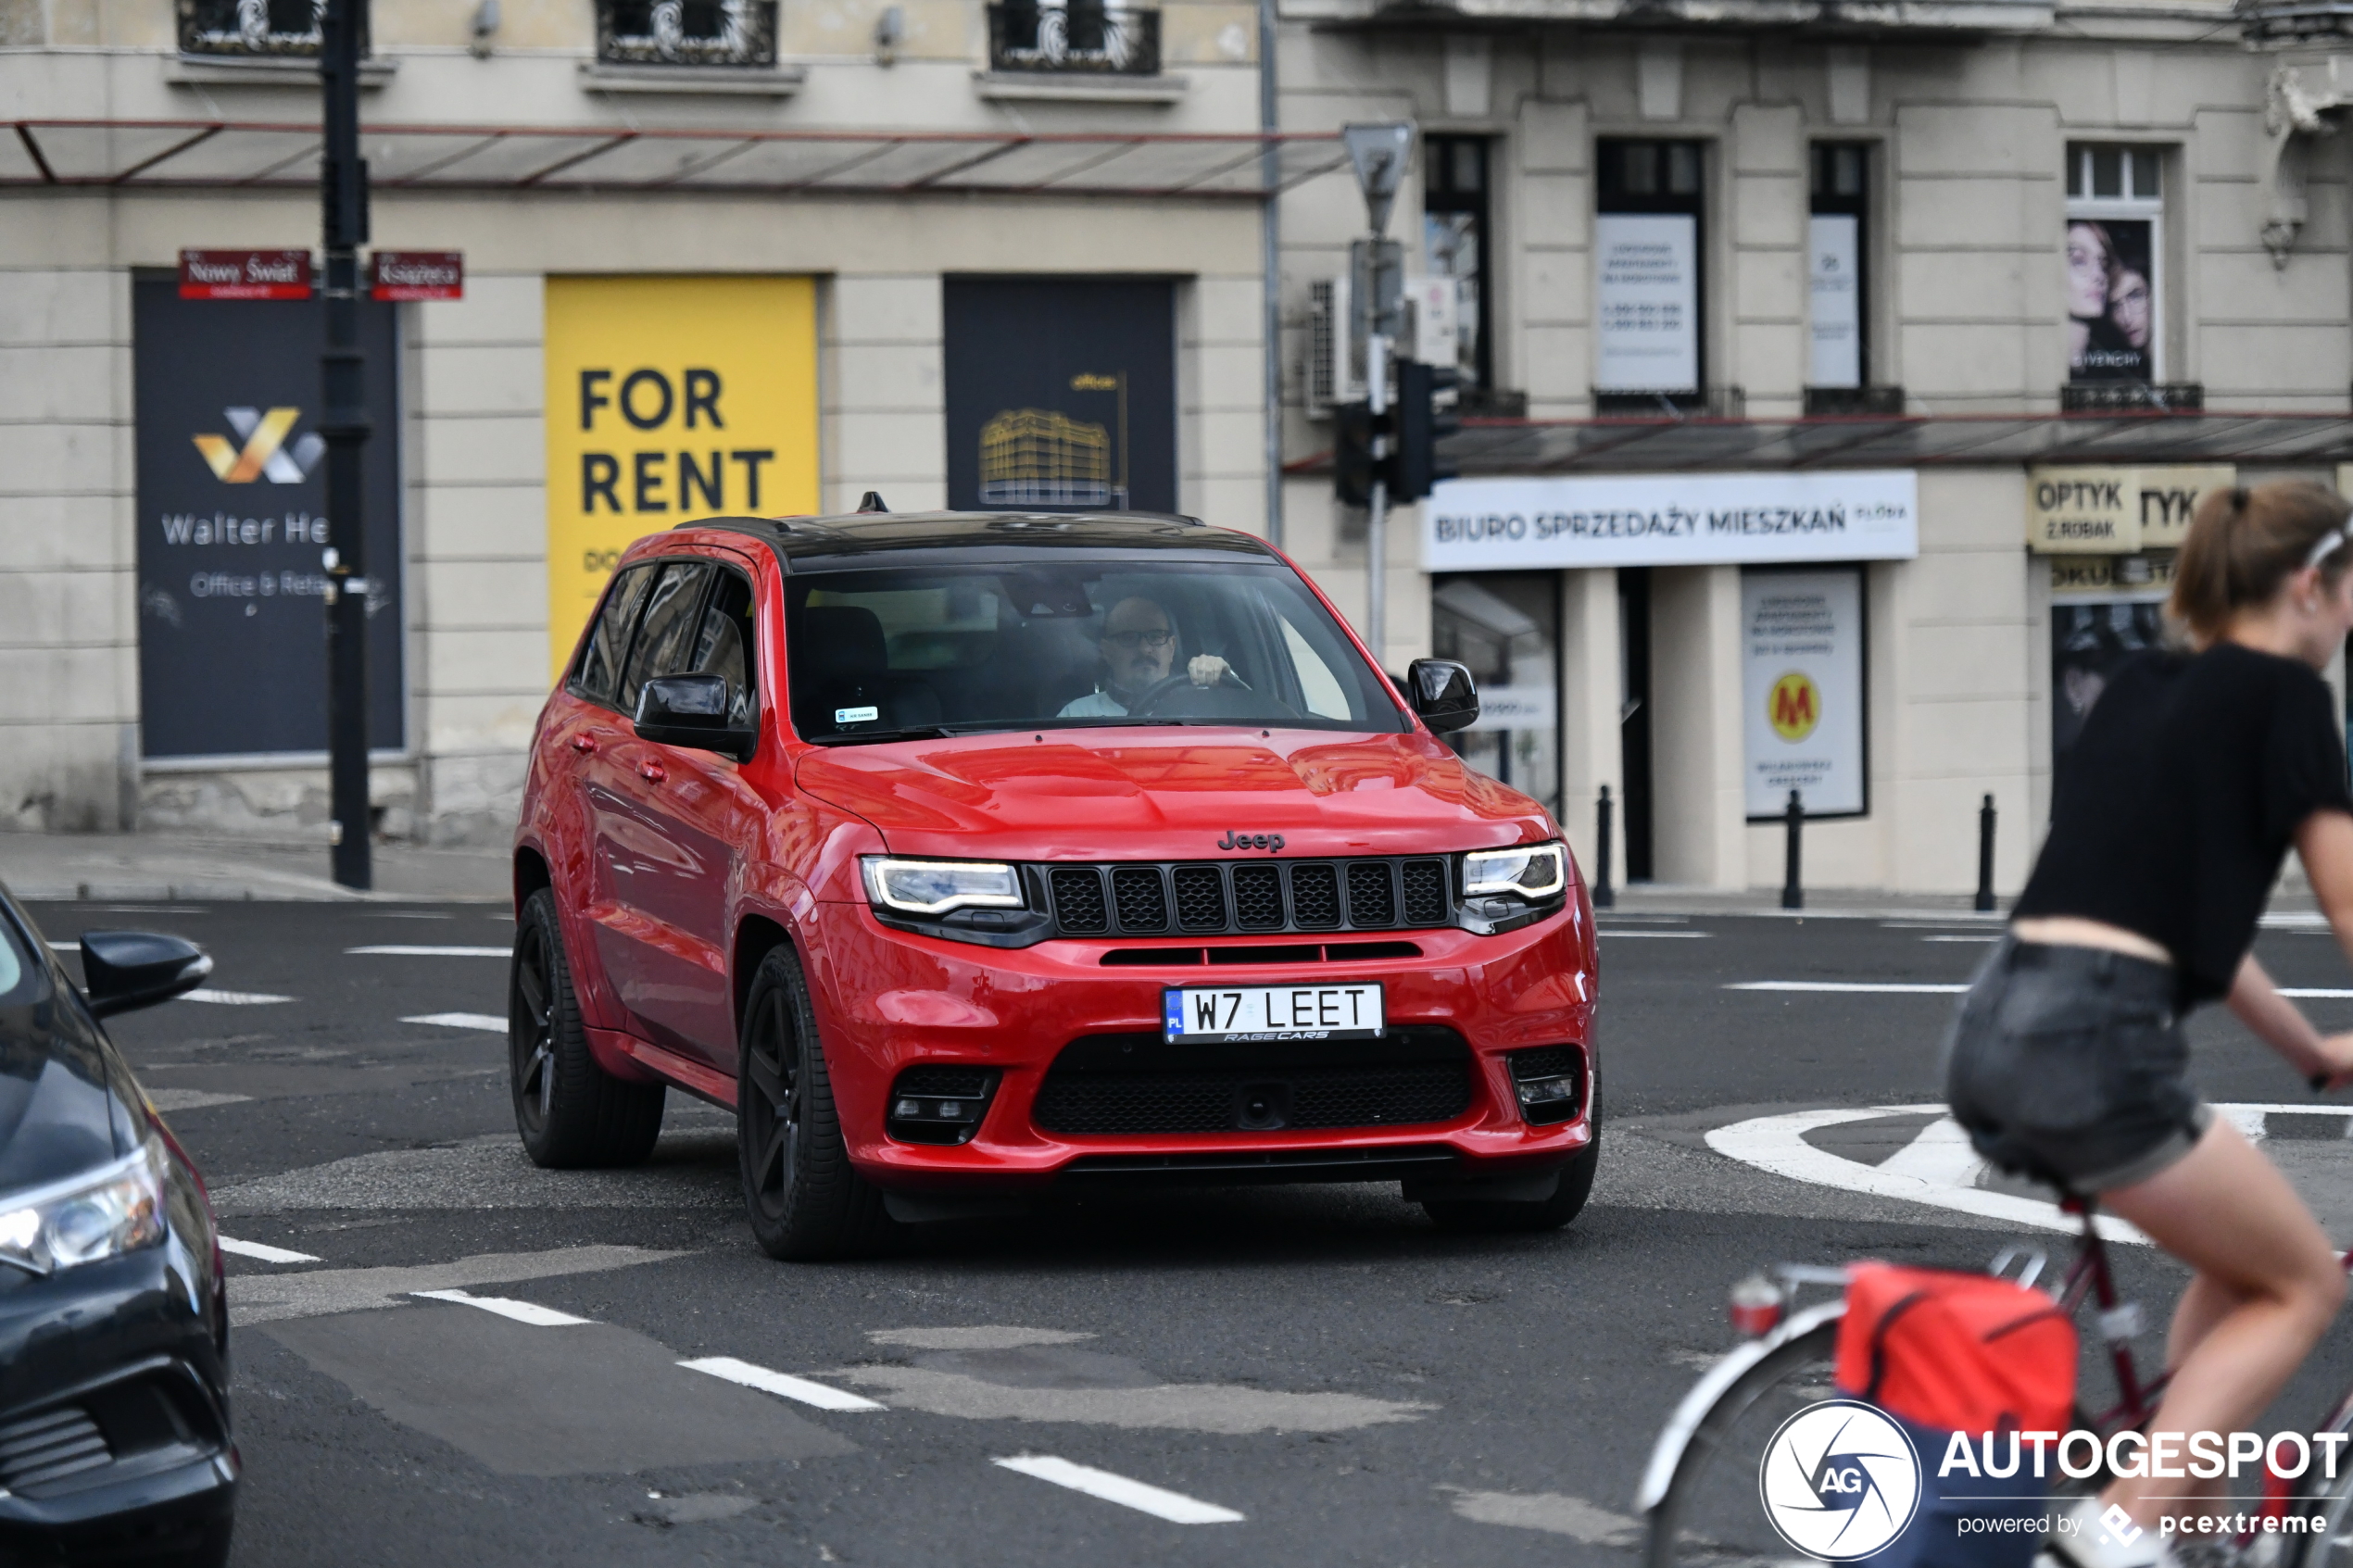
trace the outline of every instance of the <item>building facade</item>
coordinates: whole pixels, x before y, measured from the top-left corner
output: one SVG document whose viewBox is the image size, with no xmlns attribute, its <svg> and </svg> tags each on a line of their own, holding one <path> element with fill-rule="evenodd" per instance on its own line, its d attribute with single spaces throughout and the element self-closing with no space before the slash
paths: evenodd
<svg viewBox="0 0 2353 1568">
<path fill-rule="evenodd" d="M 1590 868 L 1603 788 L 1612 796 L 1615 875 L 1725 889 L 1780 884 L 1789 792 L 1805 797 L 1806 879 L 1813 884 L 1959 893 L 1976 885 L 1980 807 L 1998 808 L 1996 886 L 2020 886 L 2081 715 L 2116 659 L 2162 634 L 2158 612 L 2186 511 L 2211 486 L 2295 475 L 2333 483 L 2348 450 L 2347 153 L 2332 132 L 2353 59 L 2333 52 L 2331 11 L 2201 3 L 1730 4 L 1489 0 L 1407 10 L 1351 0 L 1285 0 L 1277 61 L 1287 130 L 1409 117 L 1422 149 L 1389 233 L 1404 246 L 1411 352 L 1457 366 L 1467 429 L 1451 443 L 1464 476 L 1388 527 L 1388 661 L 1432 650 L 1462 657 L 1504 696 L 1464 748 L 1550 802 Z M 1280 198 L 1290 406 L 1285 540 L 1349 605 L 1365 603 L 1365 514 L 1334 505 L 1312 455 L 1331 445 L 1327 402 L 1348 395 L 1329 302 L 1366 218 L 1353 191 L 1327 181 Z M 1892 536 L 1865 521 L 1909 512 Z"/>
</svg>

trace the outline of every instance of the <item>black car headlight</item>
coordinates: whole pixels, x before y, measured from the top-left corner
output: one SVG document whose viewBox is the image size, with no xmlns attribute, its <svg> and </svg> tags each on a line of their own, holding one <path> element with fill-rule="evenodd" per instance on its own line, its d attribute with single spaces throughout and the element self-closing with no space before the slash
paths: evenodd
<svg viewBox="0 0 2353 1568">
<path fill-rule="evenodd" d="M 119 1256 L 161 1241 L 164 1234 L 165 1149 L 160 1140 L 151 1137 L 131 1156 L 61 1182 L 0 1197 L 0 1261 L 42 1275 Z"/>
</svg>

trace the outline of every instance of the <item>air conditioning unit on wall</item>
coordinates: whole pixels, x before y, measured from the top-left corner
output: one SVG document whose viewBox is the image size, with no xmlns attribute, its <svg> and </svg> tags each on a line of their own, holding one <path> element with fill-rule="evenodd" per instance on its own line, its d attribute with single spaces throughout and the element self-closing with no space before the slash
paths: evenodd
<svg viewBox="0 0 2353 1568">
<path fill-rule="evenodd" d="M 1328 419 L 1337 405 L 1361 400 L 1365 395 L 1362 371 L 1362 348 L 1353 340 L 1349 278 L 1343 274 L 1311 282 L 1310 328 L 1302 379 L 1307 414 L 1314 419 Z"/>
</svg>

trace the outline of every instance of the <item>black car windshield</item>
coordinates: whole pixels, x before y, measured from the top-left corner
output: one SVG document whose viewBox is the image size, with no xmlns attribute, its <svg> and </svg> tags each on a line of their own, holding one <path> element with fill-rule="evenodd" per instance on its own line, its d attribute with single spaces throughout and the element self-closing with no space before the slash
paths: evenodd
<svg viewBox="0 0 2353 1568">
<path fill-rule="evenodd" d="M 1020 568 L 926 566 L 789 577 L 787 647 L 794 726 L 804 739 L 828 745 L 969 732 L 1133 724 L 1244 724 L 1396 734 L 1409 727 L 1389 689 L 1297 575 L 1282 565 L 1135 559 L 1052 561 Z"/>
</svg>

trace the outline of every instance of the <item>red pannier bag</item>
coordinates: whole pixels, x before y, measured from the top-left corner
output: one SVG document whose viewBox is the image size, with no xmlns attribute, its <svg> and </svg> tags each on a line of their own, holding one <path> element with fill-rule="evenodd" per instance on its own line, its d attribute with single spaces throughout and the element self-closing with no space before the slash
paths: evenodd
<svg viewBox="0 0 2353 1568">
<path fill-rule="evenodd" d="M 2075 1326 L 2049 1296 L 2012 1281 L 1982 1274 L 1869 1261 L 1852 1266 L 1836 1348 L 1836 1386 L 1841 1396 L 1869 1401 L 1896 1419 L 1911 1436 L 1922 1465 L 1919 1512 L 1904 1534 L 1871 1559 L 1874 1568 L 2027 1568 L 2041 1542 L 2041 1531 L 2028 1527 L 2045 1512 L 2040 1497 L 2049 1479 L 2034 1477 L 2031 1455 L 2006 1479 L 1969 1473 L 1983 1466 L 1987 1434 L 1994 1435 L 1994 1458 L 2007 1467 L 2015 1433 L 2066 1431 L 2071 1424 L 2078 1355 Z M 1965 1434 L 1977 1464 L 1939 1476 L 1955 1433 Z"/>
</svg>

